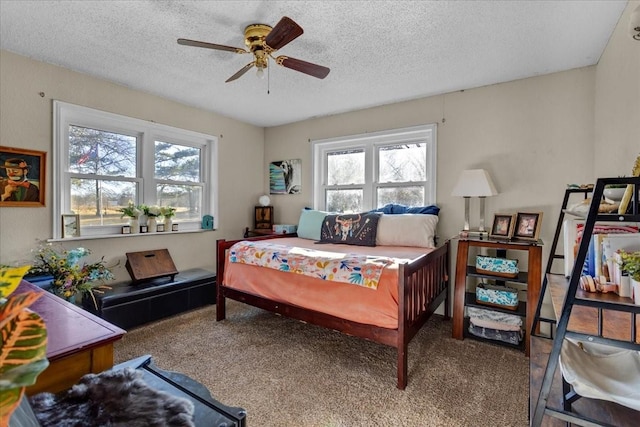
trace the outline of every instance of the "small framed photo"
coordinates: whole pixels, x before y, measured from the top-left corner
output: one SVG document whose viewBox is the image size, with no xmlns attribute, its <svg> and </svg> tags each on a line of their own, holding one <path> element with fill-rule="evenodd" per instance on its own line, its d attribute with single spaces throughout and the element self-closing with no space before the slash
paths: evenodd
<svg viewBox="0 0 640 427">
<path fill-rule="evenodd" d="M 490 232 L 489 237 L 497 239 L 510 239 L 513 235 L 514 230 L 515 226 L 515 219 L 516 215 L 512 214 L 495 214 L 492 227 Z"/>
<path fill-rule="evenodd" d="M 131 226 L 129 225 L 123 225 L 122 228 L 122 234 L 131 234 Z"/>
<path fill-rule="evenodd" d="M 156 227 L 157 227 L 157 232 L 164 232 L 165 230 L 164 224 L 160 223 L 158 223 Z"/>
<path fill-rule="evenodd" d="M 534 213 L 526 212 L 518 212 L 517 215 L 515 225 L 515 229 L 513 237 L 518 239 L 536 241 L 539 237 L 542 221 L 543 212 Z"/>
<path fill-rule="evenodd" d="M 178 231 L 178 225 L 177 223 L 173 223 L 172 226 L 172 230 L 170 231 Z"/>
<path fill-rule="evenodd" d="M 80 216 L 77 214 L 62 214 L 62 238 L 80 237 Z"/>
<path fill-rule="evenodd" d="M 146 225 L 141 225 L 140 228 L 140 233 L 147 233 L 148 231 L 148 226 Z"/>
</svg>

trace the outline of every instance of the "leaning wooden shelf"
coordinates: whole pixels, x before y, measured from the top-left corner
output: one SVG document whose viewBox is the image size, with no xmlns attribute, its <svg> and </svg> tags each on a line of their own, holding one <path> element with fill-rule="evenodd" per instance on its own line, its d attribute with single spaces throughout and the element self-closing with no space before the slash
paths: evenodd
<svg viewBox="0 0 640 427">
<path fill-rule="evenodd" d="M 640 177 L 620 178 L 601 178 L 597 180 L 592 193 L 592 197 L 581 240 L 561 304 L 561 309 L 556 310 L 556 332 L 542 375 L 536 402 L 531 411 L 531 426 L 536 427 L 541 426 L 544 419 L 551 417 L 581 425 L 603 425 L 599 419 L 575 412 L 578 405 L 582 403 L 582 399 L 571 386 L 563 381 L 562 406 L 550 404 L 554 380 L 556 375 L 564 339 L 571 339 L 587 343 L 595 343 L 635 351 L 640 350 L 640 340 L 638 340 L 638 317 L 640 306 L 636 306 L 622 298 L 610 295 L 587 295 L 578 285 L 596 223 L 604 221 L 616 221 L 620 223 L 640 221 Z M 615 184 L 627 184 L 632 186 L 632 199 L 628 209 L 622 214 L 604 214 L 598 213 L 605 186 Z M 584 309 L 595 310 L 583 320 L 597 326 L 595 331 L 574 330 L 577 315 Z M 538 304 L 531 335 L 537 336 L 538 320 L 542 320 L 540 316 L 540 304 Z M 627 325 L 629 329 L 624 334 L 623 321 L 613 319 L 616 310 L 620 316 L 628 316 Z M 606 316 L 612 322 L 610 334 L 622 333 L 622 336 L 607 335 L 604 328 Z M 564 211 L 562 210 L 552 249 L 552 257 L 556 256 L 554 252 Z M 606 389 L 602 388 L 588 395 L 607 396 Z M 548 273 L 542 288 L 543 297 L 547 281 Z M 638 411 L 634 411 L 634 420 L 638 420 Z M 562 207 L 566 206 L 568 191 Z M 617 397 L 610 395 L 611 400 Z"/>
</svg>

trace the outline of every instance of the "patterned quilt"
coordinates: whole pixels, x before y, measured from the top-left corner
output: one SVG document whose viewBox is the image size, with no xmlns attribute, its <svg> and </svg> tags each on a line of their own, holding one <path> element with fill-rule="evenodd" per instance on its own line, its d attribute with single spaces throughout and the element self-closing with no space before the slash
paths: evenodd
<svg viewBox="0 0 640 427">
<path fill-rule="evenodd" d="M 264 241 L 243 241 L 235 244 L 230 248 L 230 262 L 241 263 L 266 267 L 286 272 L 301 274 L 320 279 L 352 284 L 373 289 L 377 288 L 384 267 L 393 263 L 392 258 L 357 254 L 349 254 L 321 251 L 311 249 L 281 245 Z"/>
</svg>

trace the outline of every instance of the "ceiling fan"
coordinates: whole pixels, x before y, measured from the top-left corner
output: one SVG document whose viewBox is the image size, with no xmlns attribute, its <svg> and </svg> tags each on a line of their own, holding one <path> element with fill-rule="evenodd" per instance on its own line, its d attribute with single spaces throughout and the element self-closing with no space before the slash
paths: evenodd
<svg viewBox="0 0 640 427">
<path fill-rule="evenodd" d="M 234 81 L 243 75 L 254 66 L 258 69 L 258 76 L 262 76 L 264 69 L 268 67 L 269 58 L 273 59 L 275 63 L 284 67 L 322 79 L 329 74 L 330 68 L 282 55 L 273 58 L 273 53 L 303 34 L 303 29 L 291 19 L 285 15 L 274 28 L 265 24 L 252 24 L 247 26 L 244 32 L 246 49 L 181 38 L 177 40 L 178 44 L 197 47 L 226 51 L 240 54 L 251 53 L 255 56 L 253 60 L 229 78 L 226 82 Z"/>
</svg>

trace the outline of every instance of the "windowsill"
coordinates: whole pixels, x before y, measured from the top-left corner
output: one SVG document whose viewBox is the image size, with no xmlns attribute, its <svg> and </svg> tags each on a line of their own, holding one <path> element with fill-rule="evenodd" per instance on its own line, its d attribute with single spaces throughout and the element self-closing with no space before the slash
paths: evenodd
<svg viewBox="0 0 640 427">
<path fill-rule="evenodd" d="M 63 238 L 55 238 L 47 239 L 47 242 L 67 242 L 71 241 L 94 240 L 112 238 L 127 238 L 134 237 L 161 236 L 176 235 L 194 233 L 200 233 L 207 232 L 216 231 L 216 229 L 195 229 L 193 230 L 183 230 L 167 232 L 144 233 L 124 234 L 95 235 L 87 236 L 83 236 Z"/>
</svg>

